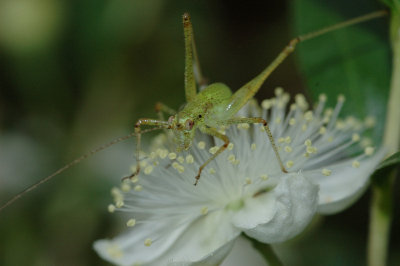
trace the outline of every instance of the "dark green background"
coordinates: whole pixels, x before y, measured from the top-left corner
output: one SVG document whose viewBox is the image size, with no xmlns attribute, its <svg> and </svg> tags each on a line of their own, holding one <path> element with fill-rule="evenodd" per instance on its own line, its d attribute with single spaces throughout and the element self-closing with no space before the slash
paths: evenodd
<svg viewBox="0 0 400 266">
<path fill-rule="evenodd" d="M 234 4 L 230 1 L 113 1 L 95 0 L 73 1 L 39 0 L 34 7 L 27 1 L 4 0 L 0 5 L 0 15 L 7 10 L 8 16 L 0 16 L 0 197 L 1 202 L 85 152 L 116 137 L 131 132 L 135 121 L 141 117 L 154 116 L 154 105 L 158 100 L 176 109 L 184 102 L 183 76 L 184 58 L 181 16 L 185 11 L 191 12 L 203 73 L 211 82 L 222 81 L 235 90 L 259 73 L 297 32 L 313 30 L 381 8 L 372 1 L 322 1 L 317 6 L 309 1 L 247 1 L 243 4 Z M 109 192 L 112 185 L 118 184 L 121 177 L 129 173 L 129 168 L 133 161 L 134 141 L 117 145 L 72 169 L 28 195 L 0 214 L 0 265 L 107 265 L 92 251 L 93 240 L 114 236 L 125 229 L 125 220 L 118 214 L 111 215 L 105 210 L 111 199 Z M 335 33 L 320 37 L 326 42 L 320 45 L 316 39 L 299 45 L 303 49 L 296 53 L 298 59 L 317 61 L 317 73 L 333 73 L 328 81 L 307 69 L 307 60 L 300 71 L 295 56 L 291 56 L 268 80 L 257 95 L 259 100 L 272 96 L 275 86 L 282 86 L 291 93 L 304 92 L 310 101 L 317 93 L 326 92 L 333 100 L 338 93 L 346 93 L 348 106 L 344 111 L 354 111 L 358 117 L 373 113 L 378 115 L 379 125 L 373 134 L 378 138 L 381 134 L 390 67 L 387 46 L 387 19 L 365 23 L 357 28 L 372 35 L 379 45 L 376 47 L 359 35 L 347 32 L 346 40 L 357 44 L 356 48 L 349 48 L 343 58 L 329 54 L 337 46 Z M 364 265 L 367 233 L 369 196 L 369 191 L 363 198 L 345 212 L 319 220 L 312 229 L 286 246 L 291 252 L 283 251 L 282 260 L 290 265 Z M 370 84 L 380 84 L 382 92 L 355 86 L 353 93 L 348 93 L 347 74 L 328 70 L 341 62 L 349 62 L 370 51 L 384 63 L 375 64 L 379 73 L 365 73 L 351 67 L 351 76 L 358 75 Z M 390 257 L 391 265 L 399 264 L 399 229 L 394 225 Z M 333 14 L 334 19 L 319 15 L 313 8 L 322 8 Z M 395 224 L 399 224 L 399 208 L 395 205 Z M 308 43 L 310 48 L 318 55 L 307 55 Z M 369 57 L 369 64 L 373 64 L 376 57 Z"/>
</svg>

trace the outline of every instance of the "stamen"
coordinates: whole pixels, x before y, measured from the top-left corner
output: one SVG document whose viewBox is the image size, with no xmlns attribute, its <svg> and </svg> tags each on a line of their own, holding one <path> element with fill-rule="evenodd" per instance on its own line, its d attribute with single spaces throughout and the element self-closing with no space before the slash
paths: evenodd
<svg viewBox="0 0 400 266">
<path fill-rule="evenodd" d="M 194 163 L 194 157 L 191 155 L 187 155 L 186 157 L 186 161 L 189 165 L 190 164 Z"/>
<path fill-rule="evenodd" d="M 264 174 L 260 176 L 261 180 L 265 181 L 269 179 L 267 178 L 269 178 L 267 174 Z"/>
<path fill-rule="evenodd" d="M 254 150 L 252 151 L 256 150 L 256 145 L 257 144 L 253 143 L 251 145 L 251 150 Z"/>
<path fill-rule="evenodd" d="M 360 166 L 360 162 L 356 160 L 352 162 L 352 167 L 355 168 L 359 168 Z"/>
<path fill-rule="evenodd" d="M 148 247 L 152 245 L 152 239 L 149 238 L 145 239 L 144 244 L 144 245 Z"/>
<path fill-rule="evenodd" d="M 128 227 L 132 227 L 135 226 L 136 222 L 136 220 L 134 219 L 129 219 L 126 224 Z"/>
<path fill-rule="evenodd" d="M 366 155 L 369 156 L 373 155 L 374 151 L 374 148 L 372 147 L 366 147 L 364 152 L 365 152 Z"/>
<path fill-rule="evenodd" d="M 213 146 L 215 147 L 211 147 L 209 150 L 210 153 L 214 155 L 218 150 L 220 148 L 217 146 Z"/>
<path fill-rule="evenodd" d="M 200 212 L 202 215 L 206 215 L 208 212 L 208 207 L 204 206 L 206 207 L 202 207 Z"/>
<path fill-rule="evenodd" d="M 108 212 L 112 213 L 115 212 L 116 208 L 115 205 L 111 204 L 109 204 L 108 207 Z"/>
<path fill-rule="evenodd" d="M 245 183 L 248 185 L 250 185 L 252 182 L 251 178 L 247 177 L 245 179 Z"/>
<path fill-rule="evenodd" d="M 290 153 L 291 151 L 292 153 L 292 148 L 289 146 L 285 146 L 285 148 L 284 148 L 286 152 Z"/>
<path fill-rule="evenodd" d="M 197 147 L 202 150 L 203 149 L 205 148 L 206 143 L 204 141 L 200 141 L 199 143 L 198 141 Z"/>
<path fill-rule="evenodd" d="M 177 158 L 177 154 L 173 152 L 172 152 L 168 154 L 168 158 L 171 160 L 173 160 Z"/>
<path fill-rule="evenodd" d="M 177 159 L 178 162 L 182 164 L 184 163 L 185 159 L 181 156 L 180 155 Z"/>
<path fill-rule="evenodd" d="M 332 171 L 326 168 L 325 168 L 323 169 L 322 170 L 322 174 L 326 176 L 330 176 Z"/>
<path fill-rule="evenodd" d="M 143 187 L 140 185 L 136 185 L 134 188 L 134 190 L 138 192 L 142 191 Z"/>
<path fill-rule="evenodd" d="M 291 160 L 289 160 L 289 162 L 288 160 L 286 164 L 287 168 L 291 168 L 294 164 L 295 163 Z"/>
<path fill-rule="evenodd" d="M 234 148 L 234 144 L 233 143 L 229 143 L 227 148 L 228 150 L 232 150 Z"/>
<path fill-rule="evenodd" d="M 210 174 L 215 174 L 216 172 L 214 168 L 210 168 L 209 171 Z"/>
<path fill-rule="evenodd" d="M 153 167 L 150 165 L 149 165 L 144 169 L 144 173 L 147 175 L 148 175 L 153 171 Z"/>
</svg>

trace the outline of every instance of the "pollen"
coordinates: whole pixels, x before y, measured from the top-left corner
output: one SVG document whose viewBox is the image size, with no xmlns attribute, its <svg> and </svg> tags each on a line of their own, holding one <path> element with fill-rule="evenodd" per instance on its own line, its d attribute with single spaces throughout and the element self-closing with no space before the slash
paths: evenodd
<svg viewBox="0 0 400 266">
<path fill-rule="evenodd" d="M 210 168 L 209 171 L 210 174 L 215 174 L 216 172 L 214 168 Z"/>
<path fill-rule="evenodd" d="M 206 207 L 202 207 L 200 211 L 200 212 L 202 215 L 206 215 L 208 212 L 208 207 L 204 206 Z"/>
<path fill-rule="evenodd" d="M 191 155 L 187 155 L 186 157 L 186 161 L 189 165 L 190 164 L 194 163 L 194 157 Z"/>
<path fill-rule="evenodd" d="M 150 165 L 149 165 L 144 169 L 144 173 L 147 175 L 148 175 L 153 171 L 153 167 Z"/>
<path fill-rule="evenodd" d="M 109 204 L 107 210 L 108 208 L 108 212 L 112 213 L 115 212 L 116 208 L 114 204 Z"/>
<path fill-rule="evenodd" d="M 312 121 L 313 119 L 313 115 L 312 111 L 307 111 L 304 115 L 304 119 L 308 122 Z"/>
<path fill-rule="evenodd" d="M 250 177 L 246 177 L 245 179 L 245 183 L 248 185 L 252 184 L 252 181 Z"/>
<path fill-rule="evenodd" d="M 129 183 L 125 182 L 124 181 L 121 185 L 121 189 L 123 192 L 127 192 L 130 191 L 131 187 Z"/>
<path fill-rule="evenodd" d="M 366 147 L 364 151 L 367 156 L 369 156 L 373 155 L 374 151 L 374 148 L 372 147 Z"/>
<path fill-rule="evenodd" d="M 352 167 L 355 168 L 359 168 L 360 166 L 360 162 L 356 160 L 352 162 Z"/>
<path fill-rule="evenodd" d="M 307 139 L 304 144 L 307 146 L 311 146 L 312 145 L 312 141 L 309 139 Z"/>
<path fill-rule="evenodd" d="M 322 170 L 322 174 L 326 176 L 330 176 L 332 171 L 326 168 L 325 168 L 323 169 Z"/>
<path fill-rule="evenodd" d="M 185 160 L 182 156 L 179 156 L 177 159 L 178 162 L 182 164 L 186 161 Z"/>
<path fill-rule="evenodd" d="M 234 146 L 234 144 L 233 143 L 229 143 L 227 148 L 228 150 L 232 150 Z"/>
<path fill-rule="evenodd" d="M 326 133 L 326 127 L 321 127 L 319 130 L 319 134 L 323 135 L 324 134 Z"/>
<path fill-rule="evenodd" d="M 140 185 L 136 185 L 134 188 L 134 190 L 140 192 L 138 191 L 142 191 L 143 187 Z"/>
<path fill-rule="evenodd" d="M 152 245 L 152 239 L 151 238 L 147 238 L 146 240 L 145 238 L 144 245 L 148 247 Z"/>
<path fill-rule="evenodd" d="M 289 146 L 285 146 L 284 150 L 289 153 L 292 152 L 292 148 Z"/>
<path fill-rule="evenodd" d="M 295 118 L 291 118 L 289 121 L 289 125 L 293 126 L 294 125 L 296 124 L 296 119 Z"/>
<path fill-rule="evenodd" d="M 147 161 L 142 161 L 138 164 L 142 167 L 146 167 L 148 163 Z"/>
<path fill-rule="evenodd" d="M 213 146 L 215 147 L 211 147 L 209 150 L 210 153 L 214 155 L 218 150 L 220 148 L 217 146 Z"/>
<path fill-rule="evenodd" d="M 137 183 L 139 180 L 140 179 L 136 176 L 134 176 L 130 178 L 131 182 L 133 183 Z"/>
<path fill-rule="evenodd" d="M 235 159 L 235 155 L 231 154 L 228 156 L 228 161 L 232 163 L 233 164 L 234 163 L 236 158 Z"/>
<path fill-rule="evenodd" d="M 168 154 L 168 158 L 171 160 L 173 160 L 177 158 L 177 154 L 173 152 L 172 152 Z"/>
<path fill-rule="evenodd" d="M 126 224 L 128 227 L 132 227 L 135 226 L 136 222 L 136 220 L 134 219 L 129 219 Z"/>
<path fill-rule="evenodd" d="M 203 141 L 199 141 L 201 142 L 198 142 L 197 147 L 200 149 L 204 149 L 206 145 L 207 144 Z"/>
<path fill-rule="evenodd" d="M 257 144 L 253 143 L 251 145 L 251 150 L 254 150 L 252 151 L 256 150 L 256 145 Z"/>
<path fill-rule="evenodd" d="M 272 102 L 270 100 L 266 99 L 267 100 L 263 100 L 261 104 L 262 108 L 266 110 L 270 109 L 272 106 Z"/>
<path fill-rule="evenodd" d="M 265 181 L 269 179 L 267 178 L 269 178 L 267 174 L 264 174 L 260 176 L 261 180 Z"/>
<path fill-rule="evenodd" d="M 173 164 L 172 162 L 172 167 L 178 171 L 179 173 L 183 173 L 184 171 L 184 166 L 180 165 L 178 162 L 174 162 Z"/>
<path fill-rule="evenodd" d="M 352 141 L 356 142 L 360 140 L 360 135 L 356 133 L 355 132 L 352 136 Z"/>
<path fill-rule="evenodd" d="M 278 143 L 284 143 L 285 142 L 285 138 L 282 137 L 278 139 Z"/>
<path fill-rule="evenodd" d="M 317 152 L 317 151 L 316 147 L 312 146 L 307 146 L 306 151 L 308 152 L 306 153 L 312 154 Z"/>
<path fill-rule="evenodd" d="M 287 136 L 285 139 L 285 143 L 290 144 L 291 142 L 292 141 L 290 136 Z"/>
<path fill-rule="evenodd" d="M 115 203 L 115 206 L 118 208 L 120 208 L 124 206 L 124 203 L 122 199 L 117 199 Z"/>
<path fill-rule="evenodd" d="M 319 97 L 319 101 L 322 102 L 326 102 L 327 98 L 326 94 L 320 94 Z"/>
<path fill-rule="evenodd" d="M 339 94 L 341 95 L 338 95 L 338 100 L 337 98 L 338 102 L 344 102 L 345 100 L 345 96 L 343 94 Z"/>
<path fill-rule="evenodd" d="M 276 87 L 274 93 L 275 91 L 275 95 L 278 96 L 284 95 L 283 94 L 284 91 L 282 87 Z"/>
<path fill-rule="evenodd" d="M 162 159 L 165 159 L 166 158 L 168 154 L 168 150 L 164 149 L 159 149 L 161 150 L 158 150 L 159 157 Z"/>
<path fill-rule="evenodd" d="M 286 164 L 287 168 L 291 168 L 294 164 L 295 163 L 291 160 L 289 160 L 289 162 L 288 160 Z"/>
</svg>

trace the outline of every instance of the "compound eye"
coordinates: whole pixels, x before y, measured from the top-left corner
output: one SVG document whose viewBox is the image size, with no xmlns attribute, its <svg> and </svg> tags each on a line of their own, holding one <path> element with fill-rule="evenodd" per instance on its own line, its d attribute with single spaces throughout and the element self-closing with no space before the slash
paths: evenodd
<svg viewBox="0 0 400 266">
<path fill-rule="evenodd" d="M 191 130 L 193 128 L 194 124 L 193 120 L 189 119 L 187 121 L 186 119 L 185 126 L 185 127 L 187 130 Z"/>
<path fill-rule="evenodd" d="M 173 122 L 174 118 L 174 116 L 170 116 L 168 119 L 168 123 L 172 124 L 171 123 Z"/>
</svg>

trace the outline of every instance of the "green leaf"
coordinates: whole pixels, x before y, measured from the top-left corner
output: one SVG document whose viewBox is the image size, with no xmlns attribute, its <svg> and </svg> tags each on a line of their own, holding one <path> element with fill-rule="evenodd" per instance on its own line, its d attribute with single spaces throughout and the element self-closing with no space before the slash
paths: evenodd
<svg viewBox="0 0 400 266">
<path fill-rule="evenodd" d="M 393 169 L 400 166 L 400 151 L 398 151 L 380 163 L 376 170 L 372 176 L 372 180 L 374 185 L 376 185 L 380 187 L 387 186 L 387 183 L 391 181 L 387 178 L 391 176 L 390 174 Z"/>
<path fill-rule="evenodd" d="M 381 2 L 382 2 L 391 8 L 392 11 L 397 10 L 395 11 L 400 12 L 400 0 L 381 0 Z"/>
<path fill-rule="evenodd" d="M 346 96 L 347 102 L 344 106 L 342 114 L 353 115 L 361 119 L 368 115 L 372 115 L 377 118 L 377 125 L 374 129 L 373 135 L 376 139 L 380 139 L 382 134 L 390 79 L 390 63 L 388 35 L 388 18 L 380 18 L 333 32 L 299 44 L 297 54 L 298 63 L 312 100 L 316 101 L 319 94 L 324 93 L 329 97 L 328 105 L 335 106 L 337 95 L 341 93 Z M 314 31 L 365 14 L 382 9 L 375 1 L 358 0 L 350 1 L 339 0 L 333 1 L 303 0 L 301 1 L 291 1 L 294 18 L 294 25 L 297 35 Z"/>
</svg>

